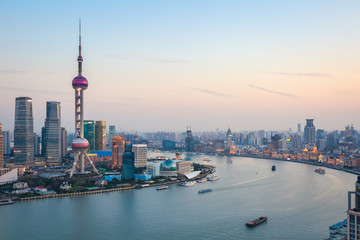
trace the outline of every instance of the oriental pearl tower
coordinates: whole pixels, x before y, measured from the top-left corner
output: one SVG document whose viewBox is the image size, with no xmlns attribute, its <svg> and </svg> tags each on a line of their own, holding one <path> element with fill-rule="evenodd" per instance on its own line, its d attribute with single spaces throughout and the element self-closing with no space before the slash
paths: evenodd
<svg viewBox="0 0 360 240">
<path fill-rule="evenodd" d="M 81 23 L 79 20 L 79 55 L 77 59 L 78 65 L 78 75 L 72 81 L 72 85 L 75 91 L 75 137 L 71 145 L 71 147 L 74 153 L 74 161 L 73 166 L 70 173 L 70 177 L 72 177 L 74 173 L 77 174 L 85 174 L 85 164 L 84 160 L 87 159 L 92 167 L 94 172 L 99 173 L 95 167 L 90 159 L 86 153 L 89 147 L 89 144 L 88 140 L 84 138 L 84 120 L 83 116 L 84 100 L 84 92 L 88 86 L 88 82 L 86 78 L 82 74 L 82 65 L 83 59 L 81 55 Z"/>
</svg>

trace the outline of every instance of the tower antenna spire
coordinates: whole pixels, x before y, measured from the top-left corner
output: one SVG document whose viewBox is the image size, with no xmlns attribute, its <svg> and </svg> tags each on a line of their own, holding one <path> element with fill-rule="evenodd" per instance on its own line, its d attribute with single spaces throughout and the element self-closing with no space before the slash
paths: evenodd
<svg viewBox="0 0 360 240">
<path fill-rule="evenodd" d="M 79 55 L 77 59 L 78 63 L 78 74 L 79 76 L 82 75 L 82 63 L 83 59 L 81 55 L 81 18 L 79 18 Z"/>
</svg>

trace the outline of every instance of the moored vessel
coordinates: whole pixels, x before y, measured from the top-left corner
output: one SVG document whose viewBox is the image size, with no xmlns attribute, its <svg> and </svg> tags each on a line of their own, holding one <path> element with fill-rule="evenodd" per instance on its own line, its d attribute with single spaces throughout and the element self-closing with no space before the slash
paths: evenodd
<svg viewBox="0 0 360 240">
<path fill-rule="evenodd" d="M 166 190 L 170 187 L 166 186 L 159 186 L 161 187 L 157 187 L 156 190 Z"/>
<path fill-rule="evenodd" d="M 206 189 L 204 189 L 197 192 L 200 194 L 214 191 L 210 188 Z"/>
<path fill-rule="evenodd" d="M 196 181 L 190 180 L 192 181 L 187 181 L 182 184 L 184 187 L 190 187 L 195 185 L 196 183 Z"/>
<path fill-rule="evenodd" d="M 197 182 L 199 183 L 203 183 L 207 182 L 207 180 L 204 176 L 204 178 L 198 179 Z"/>
<path fill-rule="evenodd" d="M 6 199 L 4 200 L 0 200 L 0 205 L 7 205 L 15 203 L 10 199 Z"/>
<path fill-rule="evenodd" d="M 315 168 L 315 172 L 321 174 L 325 174 L 325 169 L 321 168 L 317 168 L 316 170 Z"/>
<path fill-rule="evenodd" d="M 219 177 L 216 175 L 212 175 L 208 177 L 207 180 L 210 181 L 214 181 L 219 180 Z"/>
<path fill-rule="evenodd" d="M 267 221 L 268 218 L 266 216 L 262 216 L 252 221 L 247 222 L 246 225 L 248 227 L 254 227 L 266 221 Z"/>
</svg>

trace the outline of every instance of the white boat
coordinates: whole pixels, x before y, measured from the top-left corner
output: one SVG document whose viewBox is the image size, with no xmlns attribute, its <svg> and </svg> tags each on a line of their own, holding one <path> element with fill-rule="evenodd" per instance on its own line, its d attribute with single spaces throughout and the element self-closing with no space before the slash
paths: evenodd
<svg viewBox="0 0 360 240">
<path fill-rule="evenodd" d="M 14 203 L 11 199 L 7 199 L 5 200 L 0 200 L 0 205 L 4 205 L 13 204 Z"/>
<path fill-rule="evenodd" d="M 157 187 L 156 190 L 166 190 L 170 187 L 166 186 L 159 186 L 161 187 Z"/>
<path fill-rule="evenodd" d="M 186 187 L 190 187 L 195 185 L 196 183 L 196 181 L 190 180 L 191 181 L 187 181 L 183 183 L 183 186 Z"/>
<path fill-rule="evenodd" d="M 219 180 L 219 177 L 216 175 L 212 175 L 208 177 L 207 180 L 210 181 L 214 181 Z"/>
<path fill-rule="evenodd" d="M 203 183 L 207 182 L 207 179 L 206 178 L 202 178 L 196 181 L 199 183 Z"/>
<path fill-rule="evenodd" d="M 211 161 L 209 157 L 206 157 L 202 160 L 205 161 Z"/>
</svg>

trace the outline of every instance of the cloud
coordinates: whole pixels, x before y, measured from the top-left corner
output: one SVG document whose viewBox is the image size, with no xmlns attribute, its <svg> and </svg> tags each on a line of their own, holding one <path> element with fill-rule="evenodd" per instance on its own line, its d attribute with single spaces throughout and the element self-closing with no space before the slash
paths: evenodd
<svg viewBox="0 0 360 240">
<path fill-rule="evenodd" d="M 297 96 L 292 94 L 283 92 L 275 91 L 268 89 L 260 87 L 250 84 L 248 86 L 252 88 L 253 88 L 263 91 L 268 92 L 270 93 L 279 95 L 293 98 L 301 98 Z"/>
<path fill-rule="evenodd" d="M 0 86 L 0 90 L 7 91 L 18 91 L 32 93 L 45 93 L 61 95 L 72 95 L 72 93 L 70 92 L 55 91 L 51 90 L 47 90 L 31 89 L 26 88 L 10 87 L 6 87 L 2 86 L 1 88 Z"/>
<path fill-rule="evenodd" d="M 15 70 L 3 69 L 1 70 L 0 68 L 0 73 L 16 74 L 25 74 L 29 72 L 22 70 Z"/>
<path fill-rule="evenodd" d="M 176 60 L 162 59 L 152 58 L 148 58 L 147 61 L 162 63 L 174 64 L 181 63 L 189 63 L 189 61 L 185 60 Z"/>
<path fill-rule="evenodd" d="M 330 74 L 320 73 L 295 73 L 279 72 L 262 72 L 267 74 L 282 75 L 288 76 L 305 77 L 316 77 L 329 78 L 333 78 L 335 77 Z"/>
<path fill-rule="evenodd" d="M 212 95 L 217 96 L 225 97 L 230 98 L 234 98 L 234 96 L 226 94 L 216 92 L 211 90 L 205 89 L 195 88 L 193 88 L 191 89 L 197 91 Z"/>
</svg>

